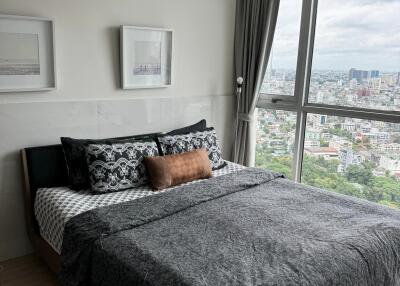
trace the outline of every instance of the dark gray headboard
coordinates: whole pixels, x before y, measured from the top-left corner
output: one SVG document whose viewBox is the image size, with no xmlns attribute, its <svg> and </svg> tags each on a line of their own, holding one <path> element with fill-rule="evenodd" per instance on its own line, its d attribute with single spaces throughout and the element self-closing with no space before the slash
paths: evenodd
<svg viewBox="0 0 400 286">
<path fill-rule="evenodd" d="M 26 167 L 27 167 L 29 183 L 31 191 L 35 193 L 38 188 L 65 186 L 68 184 L 68 174 L 63 151 L 61 143 L 60 145 L 54 145 L 35 147 L 25 149 L 26 159 Z"/>
<path fill-rule="evenodd" d="M 34 202 L 38 188 L 48 187 L 65 186 L 68 182 L 68 176 L 62 146 L 61 145 L 54 145 L 35 147 L 23 149 L 21 151 L 24 189 L 25 213 L 28 230 L 30 237 L 32 237 L 34 233 L 38 233 L 38 228 L 34 213 Z"/>
</svg>

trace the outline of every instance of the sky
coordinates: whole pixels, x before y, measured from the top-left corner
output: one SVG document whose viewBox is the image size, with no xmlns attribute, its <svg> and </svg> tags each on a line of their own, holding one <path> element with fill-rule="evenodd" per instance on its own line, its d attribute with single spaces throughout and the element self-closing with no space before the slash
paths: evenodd
<svg viewBox="0 0 400 286">
<path fill-rule="evenodd" d="M 394 72 L 400 71 L 400 0 L 319 0 L 317 18 L 313 64 L 313 69 L 348 70 L 353 67 L 358 69 Z M 272 68 L 296 69 L 298 42 L 300 24 L 301 0 L 281 0 L 280 8 L 273 46 L 272 59 Z"/>
</svg>

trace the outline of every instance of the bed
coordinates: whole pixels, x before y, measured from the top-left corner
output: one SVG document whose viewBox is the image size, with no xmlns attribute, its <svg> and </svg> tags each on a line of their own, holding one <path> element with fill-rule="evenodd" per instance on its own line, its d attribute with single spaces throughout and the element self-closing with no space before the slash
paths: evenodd
<svg viewBox="0 0 400 286">
<path fill-rule="evenodd" d="M 68 220 L 80 214 L 96 208 L 117 204 L 130 201 L 160 193 L 169 191 L 174 189 L 174 187 L 165 189 L 156 193 L 147 185 L 133 189 L 129 189 L 125 191 L 116 192 L 98 195 L 92 195 L 85 190 L 79 191 L 74 191 L 67 187 L 40 188 L 37 192 L 35 199 L 34 207 L 35 217 L 38 223 L 40 234 L 53 249 L 56 253 L 61 254 L 64 228 Z M 223 175 L 245 168 L 240 165 L 229 162 L 226 167 L 213 171 L 213 177 L 217 177 Z M 192 184 L 201 180 L 197 180 L 186 184 Z"/>
<path fill-rule="evenodd" d="M 61 163 L 63 159 L 61 145 L 22 149 L 22 155 L 25 183 L 25 197 L 28 233 L 39 254 L 59 276 L 63 285 L 400 285 L 400 212 L 377 204 L 295 183 L 284 178 L 280 174 L 255 168 L 246 168 L 233 164 L 214 172 L 213 178 L 183 185 L 155 194 L 148 189 L 132 190 L 94 199 L 78 193 L 71 193 L 66 187 L 66 169 Z"/>
</svg>

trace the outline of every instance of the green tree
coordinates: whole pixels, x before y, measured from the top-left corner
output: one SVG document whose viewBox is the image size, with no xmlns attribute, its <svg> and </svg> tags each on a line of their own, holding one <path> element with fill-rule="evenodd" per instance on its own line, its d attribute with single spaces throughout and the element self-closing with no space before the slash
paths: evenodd
<svg viewBox="0 0 400 286">
<path fill-rule="evenodd" d="M 329 147 L 329 142 L 328 142 L 323 139 L 321 139 L 320 142 L 320 146 L 323 147 Z"/>
<path fill-rule="evenodd" d="M 395 177 L 391 176 L 387 172 L 386 176 L 378 177 L 374 176 L 372 172 L 374 166 L 372 162 L 366 161 L 359 165 L 349 165 L 344 175 L 337 172 L 339 164 L 339 160 L 327 160 L 322 157 L 313 157 L 305 154 L 303 158 L 303 164 L 301 181 L 306 184 L 332 191 L 380 203 L 393 208 L 400 208 L 400 183 Z M 257 146 L 256 161 L 256 166 L 276 171 L 282 173 L 288 178 L 292 179 L 292 156 L 288 154 L 284 155 L 276 155 L 273 149 L 261 145 Z"/>
<path fill-rule="evenodd" d="M 364 162 L 360 165 L 349 165 L 346 170 L 345 175 L 347 179 L 350 182 L 354 182 L 363 185 L 369 185 L 370 182 L 373 176 L 372 169 L 372 164 L 368 162 Z"/>
<path fill-rule="evenodd" d="M 302 182 L 306 184 L 340 193 L 360 197 L 362 197 L 362 192 L 356 187 L 351 183 L 346 180 L 346 178 L 337 173 L 337 169 L 339 164 L 339 160 L 326 160 L 322 157 L 317 158 L 305 155 L 303 159 Z"/>
</svg>

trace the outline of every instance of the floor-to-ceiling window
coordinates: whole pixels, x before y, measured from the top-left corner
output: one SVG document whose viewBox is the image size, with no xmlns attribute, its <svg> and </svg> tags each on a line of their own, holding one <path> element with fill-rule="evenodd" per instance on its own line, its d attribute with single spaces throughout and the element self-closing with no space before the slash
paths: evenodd
<svg viewBox="0 0 400 286">
<path fill-rule="evenodd" d="M 356 0 L 281 0 L 280 8 L 272 52 L 262 88 L 258 108 L 256 165 L 281 172 L 293 180 L 333 191 L 351 195 L 394 207 L 400 208 L 400 16 L 400 0 L 385 1 L 381 0 L 360 1 Z"/>
</svg>

